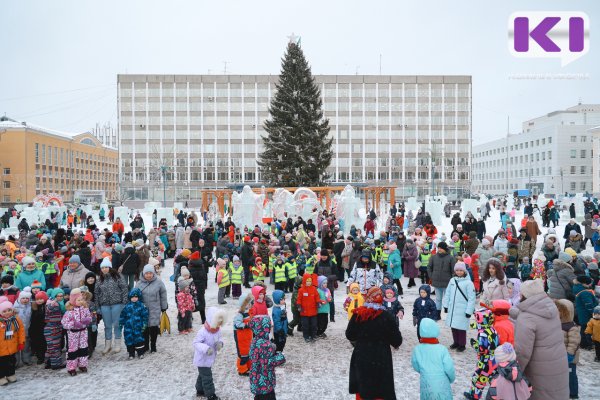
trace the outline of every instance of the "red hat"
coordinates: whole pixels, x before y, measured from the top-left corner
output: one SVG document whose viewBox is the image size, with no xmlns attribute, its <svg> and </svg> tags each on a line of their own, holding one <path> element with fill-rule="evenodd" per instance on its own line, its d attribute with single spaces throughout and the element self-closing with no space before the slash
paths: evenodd
<svg viewBox="0 0 600 400">
<path fill-rule="evenodd" d="M 248 236 L 244 236 L 244 242 L 249 242 L 250 241 L 250 237 Z"/>
<path fill-rule="evenodd" d="M 255 237 L 252 239 L 254 243 L 258 243 L 259 242 L 259 238 L 257 237 Z"/>
<path fill-rule="evenodd" d="M 38 280 L 34 280 L 31 284 L 31 288 L 33 289 L 34 288 L 40 288 L 40 289 L 42 288 L 42 284 Z"/>
<path fill-rule="evenodd" d="M 42 300 L 46 301 L 48 300 L 48 295 L 44 291 L 40 291 L 35 295 L 35 299 L 38 300 L 44 299 Z"/>
<path fill-rule="evenodd" d="M 196 251 L 190 255 L 189 259 L 191 260 L 195 260 L 200 259 L 200 252 L 198 251 Z"/>
<path fill-rule="evenodd" d="M 262 262 L 262 258 L 260 257 L 256 257 L 255 259 L 255 263 Z"/>
<path fill-rule="evenodd" d="M 519 240 L 515 238 L 512 238 L 510 241 L 511 244 L 519 244 Z"/>
</svg>

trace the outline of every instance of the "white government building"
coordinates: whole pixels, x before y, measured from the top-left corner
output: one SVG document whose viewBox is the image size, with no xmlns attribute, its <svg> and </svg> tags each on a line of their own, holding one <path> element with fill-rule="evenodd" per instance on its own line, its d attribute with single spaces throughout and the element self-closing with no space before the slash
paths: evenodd
<svg viewBox="0 0 600 400">
<path fill-rule="evenodd" d="M 261 186 L 261 177 L 256 160 L 263 149 L 261 135 L 266 135 L 262 125 L 268 117 L 268 108 L 279 77 L 275 75 L 118 75 L 119 169 L 122 189 L 131 200 L 162 200 L 164 174 L 168 201 L 192 200 L 199 198 L 199 188 L 240 187 L 245 184 Z M 329 118 L 334 155 L 329 171 L 331 185 L 387 185 L 400 187 L 399 196 L 434 193 L 444 193 L 468 190 L 471 184 L 471 76 L 329 75 L 316 75 L 315 79 L 321 89 L 325 117 Z"/>
<path fill-rule="evenodd" d="M 522 189 L 529 189 L 535 194 L 543 193 L 552 194 L 599 192 L 592 185 L 593 177 L 598 175 L 598 168 L 592 165 L 597 162 L 598 150 L 593 151 L 594 128 L 600 127 L 600 104 L 580 104 L 563 110 L 555 111 L 546 115 L 523 122 L 522 132 L 486 143 L 473 146 L 473 172 L 472 191 L 495 195 Z"/>
</svg>

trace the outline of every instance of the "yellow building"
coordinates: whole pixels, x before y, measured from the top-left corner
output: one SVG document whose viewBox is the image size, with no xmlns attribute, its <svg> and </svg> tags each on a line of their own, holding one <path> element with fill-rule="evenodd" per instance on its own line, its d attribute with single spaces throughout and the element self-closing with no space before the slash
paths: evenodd
<svg viewBox="0 0 600 400">
<path fill-rule="evenodd" d="M 65 202 L 73 202 L 76 193 L 84 193 L 87 198 L 96 194 L 107 200 L 117 199 L 118 166 L 118 151 L 104 146 L 99 140 L 89 133 L 71 135 L 21 122 L 5 117 L 0 117 L 0 200 L 4 205 L 31 202 L 36 195 L 54 193 L 60 195 Z"/>
</svg>

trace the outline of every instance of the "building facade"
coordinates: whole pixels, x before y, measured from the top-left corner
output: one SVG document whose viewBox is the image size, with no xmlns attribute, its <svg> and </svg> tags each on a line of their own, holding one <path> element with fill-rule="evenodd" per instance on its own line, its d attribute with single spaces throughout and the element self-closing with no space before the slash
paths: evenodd
<svg viewBox="0 0 600 400">
<path fill-rule="evenodd" d="M 263 128 L 271 98 L 275 95 L 278 76 L 262 75 L 118 75 L 119 148 L 121 185 L 129 199 L 162 200 L 163 183 L 174 190 L 167 190 L 167 201 L 178 201 L 199 198 L 199 189 L 248 184 L 258 186 L 262 182 L 256 159 L 264 148 L 261 136 L 266 134 Z M 398 186 L 400 196 L 456 191 L 470 188 L 471 175 L 471 76 L 353 76 L 316 75 L 315 79 L 321 90 L 324 114 L 329 120 L 333 142 L 334 157 L 329 169 L 329 184 L 384 185 Z"/>
<path fill-rule="evenodd" d="M 534 194 L 545 193 L 549 194 L 580 193 L 593 192 L 592 184 L 594 152 L 592 146 L 593 133 L 589 130 L 600 125 L 600 104 L 580 104 L 575 106 L 526 121 L 522 125 L 522 132 L 473 147 L 473 178 L 472 185 L 473 191 L 496 195 L 510 193 L 519 189 L 530 189 Z"/>
<path fill-rule="evenodd" d="M 93 135 L 105 146 L 116 149 L 118 148 L 118 143 L 117 128 L 109 122 L 102 125 L 98 123 L 96 124 L 95 128 L 92 129 L 90 133 Z"/>
<path fill-rule="evenodd" d="M 110 200 L 117 199 L 118 167 L 118 150 L 105 147 L 92 134 L 86 133 L 73 136 L 4 117 L 0 117 L 0 141 L 2 152 L 0 159 L 1 176 L 0 199 L 4 205 L 31 202 L 36 195 L 54 193 L 62 196 L 63 201 L 72 202 L 76 191 L 85 191 L 104 192 L 105 197 Z"/>
</svg>

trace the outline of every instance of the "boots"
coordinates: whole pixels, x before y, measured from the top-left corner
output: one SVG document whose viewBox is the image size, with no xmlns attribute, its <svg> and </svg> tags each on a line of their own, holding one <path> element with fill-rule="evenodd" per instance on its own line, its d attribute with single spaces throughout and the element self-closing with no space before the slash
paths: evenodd
<svg viewBox="0 0 600 400">
<path fill-rule="evenodd" d="M 112 340 L 105 340 L 105 346 L 103 352 L 102 350 L 102 354 L 106 355 L 107 354 L 111 351 L 111 346 Z"/>
<path fill-rule="evenodd" d="M 113 353 L 119 353 L 121 350 L 121 339 L 114 339 L 114 345 L 112 349 Z"/>
<path fill-rule="evenodd" d="M 17 379 L 15 375 L 11 375 L 13 376 L 9 376 L 5 378 L 7 379 L 9 383 L 13 383 L 17 381 Z"/>
</svg>

